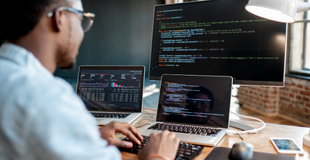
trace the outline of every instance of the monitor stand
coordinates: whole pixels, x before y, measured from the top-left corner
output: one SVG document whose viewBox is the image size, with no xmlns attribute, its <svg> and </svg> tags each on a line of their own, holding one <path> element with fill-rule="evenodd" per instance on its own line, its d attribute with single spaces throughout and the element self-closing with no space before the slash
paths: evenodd
<svg viewBox="0 0 310 160">
<path fill-rule="evenodd" d="M 246 125 L 236 121 L 230 120 L 230 127 L 235 127 L 233 128 L 241 129 L 243 131 L 251 130 L 256 129 L 248 125 Z M 248 132 L 251 133 L 256 133 L 256 131 L 252 132 Z"/>
</svg>

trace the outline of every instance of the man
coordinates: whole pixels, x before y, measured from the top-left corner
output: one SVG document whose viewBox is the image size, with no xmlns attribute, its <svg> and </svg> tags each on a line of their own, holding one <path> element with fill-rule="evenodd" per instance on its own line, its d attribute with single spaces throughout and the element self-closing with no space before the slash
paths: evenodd
<svg viewBox="0 0 310 160">
<path fill-rule="evenodd" d="M 132 147 L 131 143 L 113 139 L 116 132 L 122 133 L 138 144 L 142 138 L 131 124 L 113 122 L 103 127 L 99 131 L 95 121 L 85 108 L 83 103 L 75 93 L 68 83 L 61 79 L 53 76 L 56 66 L 63 67 L 69 67 L 73 65 L 84 35 L 82 24 L 85 32 L 90 26 L 92 21 L 84 22 L 86 20 L 91 20 L 92 14 L 83 12 L 81 0 L 21 0 L 13 1 L 9 0 L 0 3 L 0 15 L 2 22 L 0 26 L 0 40 L 5 40 L 0 49 L 0 82 L 1 86 L 0 93 L 0 159 L 22 159 L 39 160 L 53 159 L 57 160 L 62 159 L 74 160 L 79 159 L 85 159 L 89 160 L 96 159 L 121 159 L 120 154 L 116 147 Z M 148 143 L 139 154 L 139 159 L 173 159 L 177 150 L 179 139 L 172 133 L 165 131 L 161 134 L 152 134 Z"/>
<path fill-rule="evenodd" d="M 212 116 L 213 110 L 213 106 L 214 100 L 213 93 L 208 89 L 204 87 L 200 86 L 198 87 L 192 88 L 192 91 L 188 92 L 187 97 L 189 98 L 186 102 L 188 111 L 195 115 L 196 116 L 188 117 L 187 117 L 186 121 L 193 123 L 206 124 L 210 124 L 210 121 L 209 121 Z M 201 113 L 206 113 L 202 115 L 201 114 Z"/>
</svg>

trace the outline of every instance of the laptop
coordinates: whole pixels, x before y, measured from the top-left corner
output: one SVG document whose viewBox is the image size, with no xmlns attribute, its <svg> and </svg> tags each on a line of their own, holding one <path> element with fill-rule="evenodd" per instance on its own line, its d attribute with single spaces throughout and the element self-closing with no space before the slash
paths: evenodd
<svg viewBox="0 0 310 160">
<path fill-rule="evenodd" d="M 142 98 L 144 82 L 144 78 L 145 66 L 108 66 L 104 65 L 92 66 L 81 65 L 79 68 L 77 86 L 77 93 L 83 101 L 86 107 L 95 117 L 99 125 L 104 125 L 109 123 L 112 121 L 125 122 L 130 123 L 140 116 L 142 112 Z"/>
<path fill-rule="evenodd" d="M 164 74 L 161 79 L 161 85 L 157 112 L 156 121 L 137 131 L 142 135 L 149 136 L 152 132 L 159 133 L 165 130 L 167 130 L 175 132 L 177 137 L 183 142 L 208 146 L 215 146 L 221 140 L 229 126 L 230 103 L 233 78 L 229 76 L 214 76 L 192 75 L 182 75 Z"/>
</svg>

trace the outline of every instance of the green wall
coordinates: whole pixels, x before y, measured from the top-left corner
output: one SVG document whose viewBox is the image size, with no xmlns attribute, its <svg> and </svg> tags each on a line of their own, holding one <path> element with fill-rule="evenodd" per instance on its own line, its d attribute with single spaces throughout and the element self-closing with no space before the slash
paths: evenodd
<svg viewBox="0 0 310 160">
<path fill-rule="evenodd" d="M 77 59 L 77 66 L 75 70 L 63 70 L 57 69 L 54 75 L 75 81 L 77 74 L 77 69 L 79 65 L 144 65 L 146 68 L 146 75 L 148 75 L 148 71 L 151 47 L 152 30 L 153 20 L 153 13 L 154 5 L 163 3 L 165 1 L 159 0 L 84 0 L 83 3 L 85 12 L 86 11 L 92 12 L 96 14 L 95 20 L 92 29 L 86 33 L 83 41 L 81 45 Z"/>
</svg>

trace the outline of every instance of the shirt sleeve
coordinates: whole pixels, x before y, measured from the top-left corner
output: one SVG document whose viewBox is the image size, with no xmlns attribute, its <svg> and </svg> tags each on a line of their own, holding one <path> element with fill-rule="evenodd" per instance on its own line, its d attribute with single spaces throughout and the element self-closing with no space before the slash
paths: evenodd
<svg viewBox="0 0 310 160">
<path fill-rule="evenodd" d="M 109 146 L 106 141 L 101 138 L 96 121 L 86 109 L 83 102 L 80 99 L 74 92 L 66 89 L 63 90 L 46 92 L 44 98 L 34 98 L 31 108 L 39 108 L 39 109 L 31 112 L 30 118 L 27 122 L 27 130 L 26 134 L 28 151 L 27 152 L 27 159 L 61 160 L 117 160 L 122 159 L 119 150 L 114 146 Z"/>
</svg>

